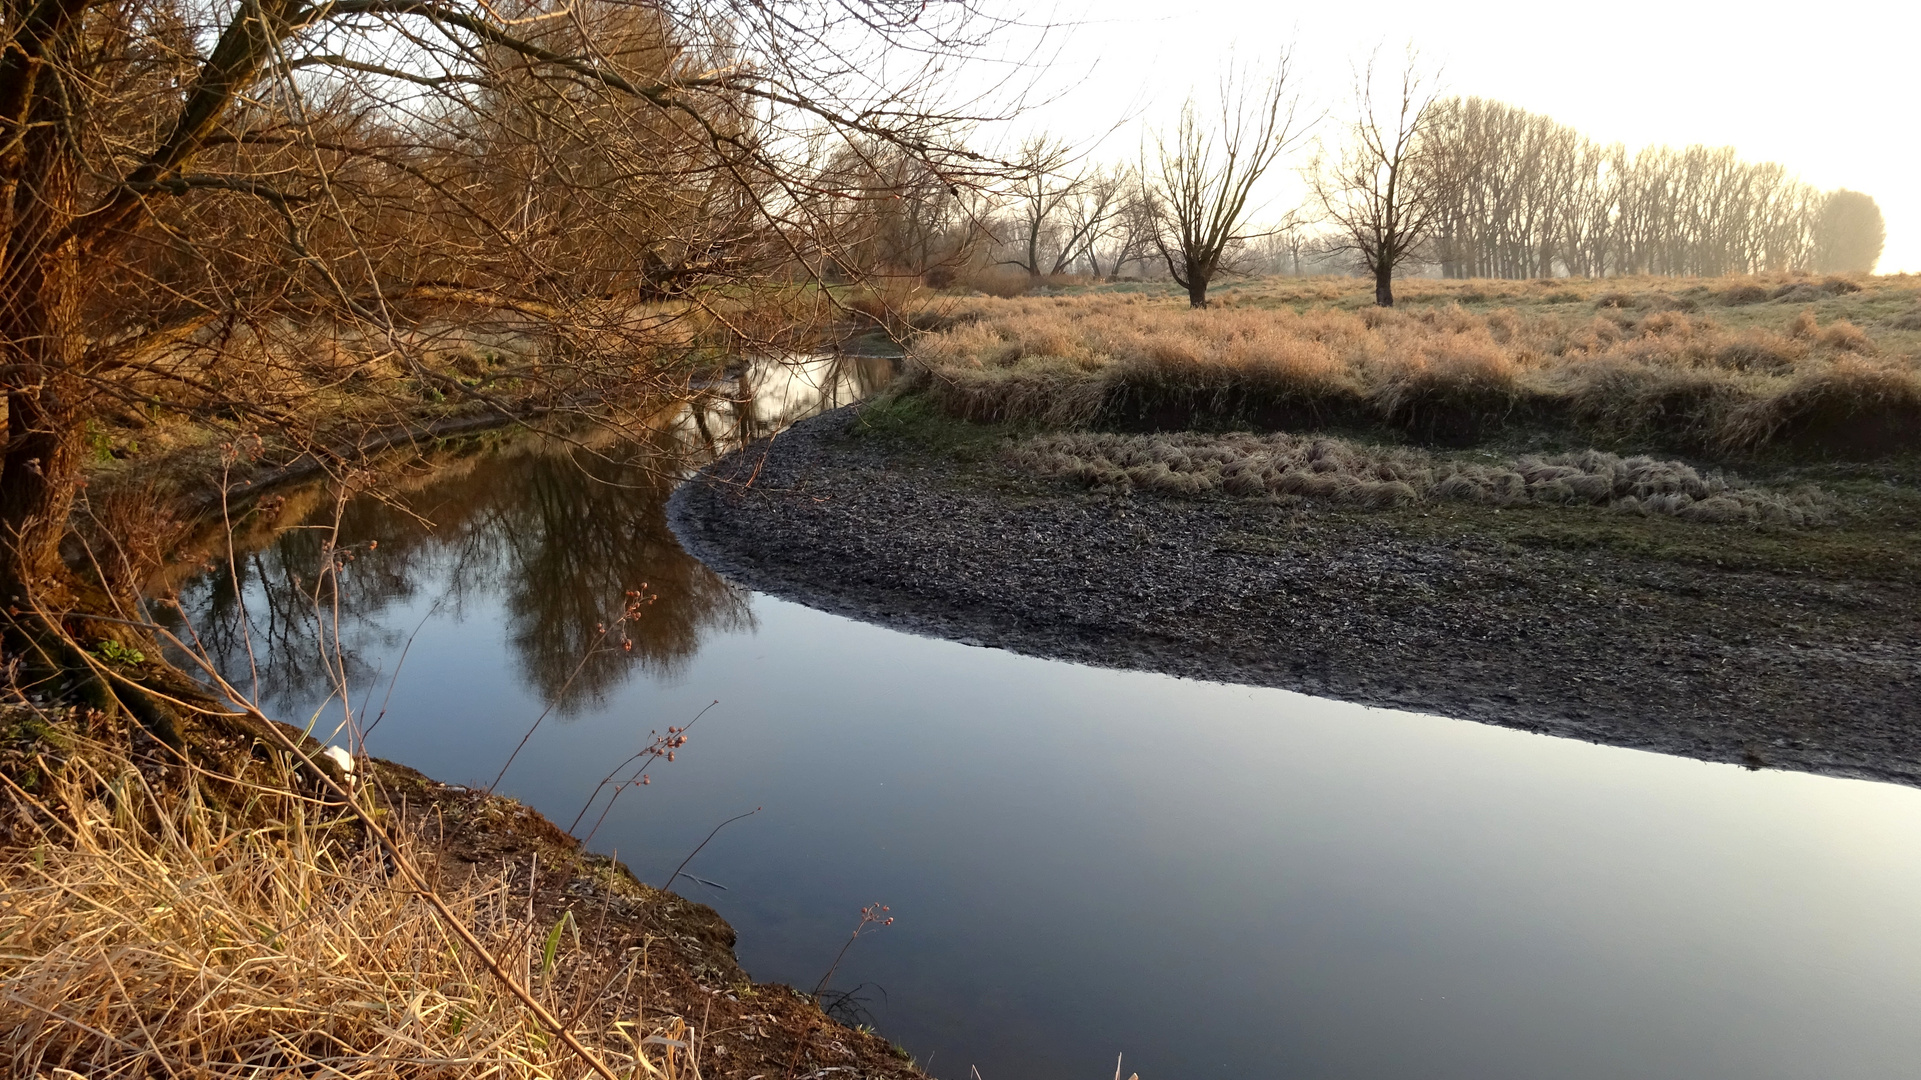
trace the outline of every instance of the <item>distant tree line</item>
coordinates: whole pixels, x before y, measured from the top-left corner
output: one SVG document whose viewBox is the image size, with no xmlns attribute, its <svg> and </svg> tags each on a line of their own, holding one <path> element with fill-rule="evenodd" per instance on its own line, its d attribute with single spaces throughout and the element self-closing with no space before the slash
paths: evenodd
<svg viewBox="0 0 1921 1080">
<path fill-rule="evenodd" d="M 876 273 L 1018 292 L 1056 276 L 1173 279 L 1204 307 L 1208 282 L 1223 275 L 1363 273 L 1376 278 L 1378 302 L 1389 306 L 1396 274 L 1512 278 L 1635 275 L 1709 276 L 1770 271 L 1871 272 L 1886 238 L 1880 209 L 1865 193 L 1817 190 L 1777 163 L 1745 161 L 1730 147 L 1628 147 L 1597 142 L 1548 117 L 1479 97 L 1439 97 L 1412 52 L 1403 67 L 1358 71 L 1351 102 L 1338 122 L 1324 117 L 1311 161 L 1288 161 L 1309 124 L 1297 123 L 1286 55 L 1266 73 L 1224 80 L 1217 100 L 1189 99 L 1172 130 L 1145 133 L 1139 158 L 1131 162 L 1089 162 L 1061 138 L 1039 134 L 1013 149 L 1000 184 L 953 184 L 943 163 L 883 148 L 843 154 L 836 190 L 870 189 L 870 196 L 846 203 L 841 253 Z M 1252 190 L 1261 177 L 1291 166 L 1308 178 L 1309 204 L 1279 217 L 1263 215 Z"/>
<path fill-rule="evenodd" d="M 1731 147 L 1650 147 L 1631 154 L 1623 144 L 1601 144 L 1548 117 L 1494 101 L 1461 96 L 1432 103 L 1416 165 L 1434 199 L 1429 256 L 1443 276 L 1525 278 L 1557 275 L 1715 275 L 1778 270 L 1869 271 L 1880 254 L 1884 226 L 1871 198 L 1852 191 L 1822 192 L 1796 178 L 1778 163 L 1742 161 Z"/>
</svg>

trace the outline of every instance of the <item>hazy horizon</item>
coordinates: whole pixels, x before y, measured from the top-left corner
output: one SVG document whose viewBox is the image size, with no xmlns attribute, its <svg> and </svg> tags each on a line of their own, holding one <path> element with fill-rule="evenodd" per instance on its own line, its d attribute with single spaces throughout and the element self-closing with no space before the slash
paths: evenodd
<svg viewBox="0 0 1921 1080">
<path fill-rule="evenodd" d="M 1291 40 L 1299 86 L 1311 104 L 1340 111 L 1356 65 L 1378 47 L 1384 64 L 1398 64 L 1410 41 L 1430 68 L 1440 67 L 1445 93 L 1487 97 L 1552 117 L 1601 142 L 1732 146 L 1748 161 L 1774 161 L 1821 190 L 1848 188 L 1872 195 L 1884 214 L 1888 237 L 1876 273 L 1921 273 L 1921 192 L 1910 177 L 1921 151 L 1889 140 L 1910 42 L 1921 21 L 1910 6 L 1857 5 L 1845 19 L 1774 21 L 1760 9 L 1744 21 L 1731 19 L 1724 4 L 1627 0 L 1605 10 L 1544 9 L 1507 0 L 1481 4 L 1470 18 L 1455 9 L 1391 0 L 1373 6 L 1364 25 L 1329 8 L 1193 0 L 1175 7 L 1132 0 L 1110 0 L 1099 5 L 1063 5 L 1053 16 L 1068 23 L 1041 91 L 1048 99 L 1016 122 L 1019 130 L 1042 128 L 1075 141 L 1092 142 L 1131 113 L 1150 125 L 1164 121 L 1193 87 L 1209 93 L 1225 62 L 1262 63 Z M 1141 129 L 1138 121 L 1115 129 L 1093 153 L 1098 158 L 1132 158 Z M 1267 216 L 1278 215 L 1300 200 L 1300 186 L 1285 176 L 1271 189 Z"/>
</svg>

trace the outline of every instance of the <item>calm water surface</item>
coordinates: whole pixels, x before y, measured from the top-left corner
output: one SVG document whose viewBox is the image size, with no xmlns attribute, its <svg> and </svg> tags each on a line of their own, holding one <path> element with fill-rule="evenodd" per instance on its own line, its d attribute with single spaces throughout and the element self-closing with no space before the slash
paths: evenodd
<svg viewBox="0 0 1921 1080">
<path fill-rule="evenodd" d="M 357 694 L 371 691 L 370 716 L 401 667 L 369 749 L 450 782 L 487 783 L 537 714 L 556 706 L 500 786 L 565 825 L 609 768 L 659 729 L 704 715 L 679 759 L 618 801 L 591 842 L 658 884 L 719 820 L 761 805 L 702 851 L 679 891 L 711 904 L 739 930 L 739 957 L 753 977 L 812 987 L 867 902 L 889 903 L 897 923 L 856 944 L 834 985 L 858 990 L 876 1027 L 942 1076 L 1010 1080 L 1108 1076 L 1118 1052 L 1146 1080 L 1192 1077 L 1515 1078 L 1886 1078 L 1921 1074 L 1921 792 L 1885 785 L 1714 765 L 1265 690 L 1082 667 L 900 634 L 732 587 L 683 553 L 663 525 L 661 502 L 674 474 L 748 435 L 861 391 L 881 375 L 871 366 L 822 364 L 749 373 L 755 404 L 667 415 L 661 437 L 641 445 L 509 442 L 409 484 L 400 507 L 356 499 L 345 507 L 342 543 L 379 542 L 346 572 L 343 629 Z M 183 581 L 186 609 L 236 681 L 250 679 L 243 642 L 255 642 L 263 700 L 288 721 L 329 713 L 311 612 L 298 593 L 321 559 L 319 530 L 286 527 L 331 519 L 331 501 L 301 492 L 239 562 L 239 589 L 224 569 Z M 630 652 L 602 653 L 568 678 L 626 588 L 656 592 Z"/>
</svg>

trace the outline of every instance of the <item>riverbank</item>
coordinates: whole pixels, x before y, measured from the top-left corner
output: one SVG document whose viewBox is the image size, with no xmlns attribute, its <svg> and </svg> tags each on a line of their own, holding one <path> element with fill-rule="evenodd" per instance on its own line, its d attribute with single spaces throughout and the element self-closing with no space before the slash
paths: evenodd
<svg viewBox="0 0 1921 1080">
<path fill-rule="evenodd" d="M 1020 466 L 1020 433 L 883 407 L 879 415 L 841 409 L 719 461 L 674 495 L 669 518 L 688 551 L 742 585 L 901 629 L 1068 661 L 1259 685 L 1708 760 L 1921 784 L 1921 552 L 1916 552 L 1913 481 L 1894 466 L 1796 473 L 1824 483 L 1839 520 L 1817 528 L 1696 521 L 1576 505 L 1506 505 L 1428 499 L 1380 509 L 1329 500 L 1097 489 Z"/>
<path fill-rule="evenodd" d="M 158 738 L 129 719 L 74 704 L 71 686 L 32 683 L 17 663 L 0 669 L 0 894 L 16 899 L 79 892 L 95 897 L 95 925 L 78 926 L 59 904 L 0 903 L 0 979 L 42 991 L 0 1005 L 15 1065 L 132 1069 L 259 1062 L 344 1076 L 385 1075 L 394 1055 L 435 1058 L 443 1075 L 578 1076 L 583 1068 L 447 932 L 421 894 L 392 888 L 393 864 L 326 792 L 272 767 L 278 744 L 163 660 L 146 634 L 95 642 L 90 635 L 127 629 L 77 617 L 69 622 L 103 678 L 133 680 L 169 698 L 179 714 Z M 527 805 L 431 779 L 398 763 L 363 758 L 358 788 L 387 827 L 405 840 L 445 901 L 598 1055 L 629 1072 L 643 1056 L 666 1077 L 919 1076 L 913 1061 L 880 1038 L 830 1018 L 811 995 L 751 980 L 734 959 L 734 932 L 712 909 L 639 882 L 624 865 L 583 851 L 579 842 Z M 94 510 L 115 509 L 104 536 L 127 563 L 102 574 L 162 597 L 227 545 L 248 553 L 334 504 L 331 486 L 287 487 L 320 471 L 354 473 L 336 486 L 379 490 L 396 499 L 490 446 L 505 455 L 532 451 L 531 441 L 493 430 L 536 415 L 459 417 L 381 430 L 318 456 L 271 443 L 240 455 L 205 440 L 145 452 L 94 473 Z M 655 450 L 685 467 L 789 418 L 753 408 L 760 396 L 792 411 L 847 381 L 836 360 L 807 364 L 740 367 L 726 385 L 629 411 Z M 564 445 L 602 451 L 628 428 L 601 427 Z M 193 1010 L 177 1009 L 181 982 L 213 987 Z M 252 927 L 299 926 L 252 941 Z M 107 942 L 121 951 L 70 947 L 73 940 Z M 84 1003 L 86 1024 L 68 1021 L 73 1003 Z M 165 961 L 126 963 L 127 949 Z M 213 533 L 191 530 L 212 514 Z M 278 911 L 291 892 L 298 910 Z"/>
<path fill-rule="evenodd" d="M 0 1010 L 10 1060 L 29 1071 L 152 1068 L 315 1068 L 336 1076 L 388 1076 L 394 1054 L 435 1058 L 441 1075 L 576 1076 L 586 1071 L 443 926 L 448 910 L 603 1061 L 630 1072 L 644 1055 L 658 1077 L 827 1076 L 908 1078 L 921 1075 L 905 1054 L 870 1032 L 852 1030 L 826 1016 L 813 998 L 785 986 L 754 983 L 734 960 L 734 931 L 710 908 L 640 882 L 618 861 L 584 852 L 577 841 L 531 808 L 376 759 L 359 761 L 354 785 L 368 810 L 426 877 L 446 911 L 431 910 L 423 894 L 394 887 L 394 858 L 325 788 L 279 770 L 273 753 L 235 728 L 204 722 L 191 727 L 184 761 L 125 721 L 21 698 L 0 710 L 0 930 L 8 942 L 0 973 L 10 991 Z M 61 895 L 86 896 L 87 905 L 56 903 Z"/>
</svg>

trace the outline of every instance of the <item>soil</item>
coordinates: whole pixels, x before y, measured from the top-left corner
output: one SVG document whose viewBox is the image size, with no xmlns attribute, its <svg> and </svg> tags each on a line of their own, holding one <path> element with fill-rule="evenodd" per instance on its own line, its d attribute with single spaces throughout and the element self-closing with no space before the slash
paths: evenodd
<svg viewBox="0 0 1921 1080">
<path fill-rule="evenodd" d="M 1589 541 L 1606 511 L 1589 507 L 1512 511 L 1352 511 L 1223 497 L 1114 496 L 1021 476 L 997 454 L 957 455 L 929 442 L 861 434 L 851 408 L 816 418 L 711 466 L 673 496 L 669 520 L 689 552 L 746 587 L 903 630 L 1076 662 L 1271 687 L 1720 762 L 1921 784 L 1921 583 L 1898 531 L 1891 563 L 1850 565 L 1738 559 L 1717 567 L 1716 552 L 1801 542 L 1673 522 L 1647 525 L 1692 553 Z"/>
</svg>

